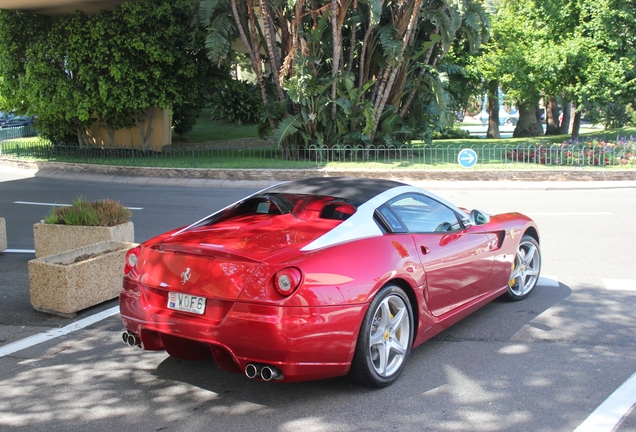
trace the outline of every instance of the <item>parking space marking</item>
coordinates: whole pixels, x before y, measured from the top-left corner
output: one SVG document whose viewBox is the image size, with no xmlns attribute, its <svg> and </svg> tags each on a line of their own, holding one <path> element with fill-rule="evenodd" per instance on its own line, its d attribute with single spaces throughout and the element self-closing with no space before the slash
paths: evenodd
<svg viewBox="0 0 636 432">
<path fill-rule="evenodd" d="M 606 289 L 616 291 L 636 291 L 636 280 L 614 279 L 603 279 L 604 284 Z"/>
<path fill-rule="evenodd" d="M 586 420 L 573 431 L 575 432 L 610 432 L 615 430 L 615 429 L 629 413 L 632 407 L 636 402 L 636 373 L 635 373 L 627 380 L 600 405 L 598 406 Z"/>
<path fill-rule="evenodd" d="M 610 212 L 528 212 L 527 215 L 538 216 L 536 215 L 545 216 L 576 216 L 580 215 L 587 216 L 602 215 L 604 216 L 613 214 Z"/>
<path fill-rule="evenodd" d="M 559 287 L 559 283 L 557 277 L 555 276 L 549 275 L 551 276 L 545 275 L 547 276 L 540 276 L 537 285 L 548 287 Z"/>
<path fill-rule="evenodd" d="M 72 204 L 55 203 L 51 203 L 31 202 L 19 201 L 15 201 L 14 204 L 36 205 L 42 206 L 57 207 L 70 207 L 71 205 Z M 143 210 L 143 208 L 141 207 L 125 207 L 131 210 Z"/>
<path fill-rule="evenodd" d="M 66 207 L 70 207 L 71 205 L 72 204 L 54 203 L 49 203 L 33 202 L 15 201 L 14 204 L 38 205 L 43 206 L 49 206 Z"/>
<path fill-rule="evenodd" d="M 66 326 L 60 328 L 52 329 L 0 347 L 0 358 L 56 338 L 84 328 L 119 313 L 119 306 L 114 307 L 80 320 Z"/>
</svg>

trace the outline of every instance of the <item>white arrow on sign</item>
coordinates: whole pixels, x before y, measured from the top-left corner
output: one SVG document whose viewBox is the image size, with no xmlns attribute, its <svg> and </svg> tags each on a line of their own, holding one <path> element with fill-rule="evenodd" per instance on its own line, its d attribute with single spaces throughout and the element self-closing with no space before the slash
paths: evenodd
<svg viewBox="0 0 636 432">
<path fill-rule="evenodd" d="M 469 168 L 475 165 L 477 161 L 477 155 L 475 151 L 468 148 L 469 149 L 464 149 L 459 152 L 458 157 L 458 162 L 461 166 L 465 168 Z"/>
<path fill-rule="evenodd" d="M 472 153 L 466 152 L 461 158 L 460 160 L 468 165 L 472 164 L 475 159 L 475 158 Z"/>
</svg>

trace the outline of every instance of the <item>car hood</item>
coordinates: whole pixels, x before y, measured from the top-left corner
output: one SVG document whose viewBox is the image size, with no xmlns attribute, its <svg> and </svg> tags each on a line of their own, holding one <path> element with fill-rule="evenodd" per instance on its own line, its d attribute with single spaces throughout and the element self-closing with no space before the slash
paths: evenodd
<svg viewBox="0 0 636 432">
<path fill-rule="evenodd" d="M 336 226 L 336 221 L 316 222 L 301 221 L 290 215 L 256 215 L 178 232 L 161 240 L 144 245 L 140 258 L 139 275 L 141 284 L 159 290 L 182 292 L 194 295 L 226 300 L 235 300 L 249 279 L 263 261 L 270 261 L 278 254 L 298 250 Z"/>
</svg>

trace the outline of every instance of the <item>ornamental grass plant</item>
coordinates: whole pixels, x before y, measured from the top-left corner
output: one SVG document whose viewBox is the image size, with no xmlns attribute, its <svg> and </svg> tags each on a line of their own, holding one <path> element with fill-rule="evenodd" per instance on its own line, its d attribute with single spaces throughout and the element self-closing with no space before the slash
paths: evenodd
<svg viewBox="0 0 636 432">
<path fill-rule="evenodd" d="M 117 200 L 107 199 L 99 200 L 90 202 L 79 196 L 70 206 L 58 207 L 53 207 L 48 215 L 44 220 L 44 224 L 59 224 L 81 226 L 96 226 L 111 227 L 128 222 L 132 215 L 131 211 L 122 205 Z"/>
</svg>

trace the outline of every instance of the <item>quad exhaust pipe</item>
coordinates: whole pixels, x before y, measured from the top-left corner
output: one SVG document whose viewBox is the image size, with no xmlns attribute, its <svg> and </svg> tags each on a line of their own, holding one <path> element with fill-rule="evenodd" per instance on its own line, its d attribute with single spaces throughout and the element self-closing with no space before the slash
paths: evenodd
<svg viewBox="0 0 636 432">
<path fill-rule="evenodd" d="M 132 332 L 128 331 L 126 331 L 122 333 L 122 339 L 123 343 L 129 346 L 141 346 L 141 342 L 138 336 Z"/>
<path fill-rule="evenodd" d="M 256 363 L 249 363 L 245 368 L 245 375 L 251 379 L 261 379 L 265 381 L 278 380 L 283 380 L 283 373 L 276 367 L 271 365 Z M 124 331 L 122 334 L 122 342 L 130 347 L 137 346 L 141 346 L 141 340 L 136 334 L 130 331 Z"/>
<path fill-rule="evenodd" d="M 265 381 L 278 380 L 282 380 L 283 376 L 282 372 L 274 366 L 255 363 L 249 363 L 245 368 L 245 374 L 248 378 L 253 379 L 259 378 Z"/>
</svg>

